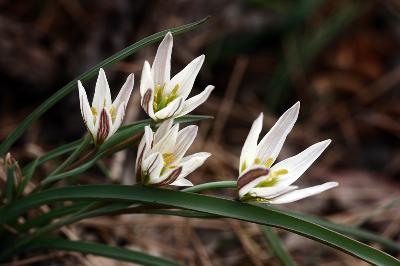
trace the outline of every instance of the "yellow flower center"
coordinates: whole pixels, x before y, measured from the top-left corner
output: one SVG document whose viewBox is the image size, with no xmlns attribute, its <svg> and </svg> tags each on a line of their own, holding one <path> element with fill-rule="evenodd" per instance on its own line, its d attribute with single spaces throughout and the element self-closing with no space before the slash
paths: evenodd
<svg viewBox="0 0 400 266">
<path fill-rule="evenodd" d="M 177 84 L 176 84 L 172 91 L 168 94 L 164 94 L 166 84 L 165 83 L 161 86 L 162 85 L 157 85 L 155 89 L 155 94 L 154 98 L 153 105 L 154 112 L 160 111 L 164 108 L 178 96 L 177 93 L 181 85 Z"/>
<path fill-rule="evenodd" d="M 175 159 L 175 157 L 173 153 L 165 153 L 163 154 L 162 154 L 164 161 L 164 166 L 166 167 L 170 165 Z"/>
<path fill-rule="evenodd" d="M 175 167 L 175 166 L 171 164 L 176 160 L 174 159 L 176 159 L 173 153 L 166 153 L 162 154 L 164 162 L 164 165 L 161 171 L 160 175 L 163 175 L 167 169 L 171 169 Z"/>
<path fill-rule="evenodd" d="M 270 174 L 267 179 L 264 180 L 259 183 L 258 183 L 256 187 L 271 187 L 277 184 L 277 183 L 279 179 L 278 177 L 282 175 L 284 175 L 288 173 L 288 170 L 286 169 L 282 169 L 275 171 L 270 173 Z"/>
</svg>

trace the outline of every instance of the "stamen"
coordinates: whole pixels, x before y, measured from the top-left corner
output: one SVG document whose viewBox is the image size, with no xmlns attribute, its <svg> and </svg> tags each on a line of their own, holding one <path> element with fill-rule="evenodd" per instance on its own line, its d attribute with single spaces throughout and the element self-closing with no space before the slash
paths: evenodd
<svg viewBox="0 0 400 266">
<path fill-rule="evenodd" d="M 244 172 L 245 171 L 247 166 L 246 165 L 246 161 L 244 161 L 241 166 L 241 172 Z"/>
<path fill-rule="evenodd" d="M 257 164 L 261 164 L 261 160 L 258 156 L 256 159 L 255 157 L 254 163 Z"/>
<path fill-rule="evenodd" d="M 262 181 L 255 186 L 258 187 L 271 187 L 275 185 L 278 181 L 278 178 L 274 177 L 275 176 L 270 175 L 267 179 Z"/>
<path fill-rule="evenodd" d="M 175 159 L 175 157 L 173 153 L 165 153 L 163 154 L 162 154 L 164 161 L 164 165 L 165 167 L 170 165 Z"/>
<path fill-rule="evenodd" d="M 92 114 L 95 116 L 99 115 L 98 114 L 97 111 L 95 107 L 91 107 Z"/>
<path fill-rule="evenodd" d="M 162 86 L 158 84 L 155 88 L 155 96 L 154 100 L 153 105 L 154 112 L 160 111 L 164 108 L 171 102 L 175 99 L 176 99 L 178 95 L 178 91 L 181 85 L 177 84 L 175 86 L 169 94 L 165 95 L 164 96 L 164 92 L 166 84 L 164 83 Z"/>
<path fill-rule="evenodd" d="M 271 157 L 269 157 L 264 164 L 265 167 L 270 168 L 273 163 L 273 158 Z"/>
<path fill-rule="evenodd" d="M 277 177 L 281 175 L 284 175 L 288 173 L 288 170 L 286 169 L 282 169 L 275 171 L 270 174 L 274 177 Z"/>
<path fill-rule="evenodd" d="M 110 111 L 110 115 L 113 123 L 115 121 L 116 117 L 116 110 L 114 106 L 111 106 Z"/>
</svg>

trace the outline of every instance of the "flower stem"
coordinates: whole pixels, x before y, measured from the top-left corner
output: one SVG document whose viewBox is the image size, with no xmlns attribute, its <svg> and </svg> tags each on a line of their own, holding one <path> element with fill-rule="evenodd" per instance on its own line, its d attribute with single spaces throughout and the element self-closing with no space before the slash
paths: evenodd
<svg viewBox="0 0 400 266">
<path fill-rule="evenodd" d="M 50 175 L 51 176 L 59 174 L 61 172 L 72 163 L 73 163 L 82 152 L 83 151 L 89 146 L 90 142 L 90 136 L 88 135 L 86 135 L 83 139 L 81 143 L 66 160 L 53 171 Z"/>
<path fill-rule="evenodd" d="M 190 192 L 195 193 L 193 192 L 198 192 L 206 190 L 217 189 L 232 188 L 236 188 L 237 184 L 237 182 L 235 181 L 219 181 L 215 182 L 212 182 L 201 184 L 191 187 L 182 190 L 180 191 L 186 192 Z"/>
</svg>

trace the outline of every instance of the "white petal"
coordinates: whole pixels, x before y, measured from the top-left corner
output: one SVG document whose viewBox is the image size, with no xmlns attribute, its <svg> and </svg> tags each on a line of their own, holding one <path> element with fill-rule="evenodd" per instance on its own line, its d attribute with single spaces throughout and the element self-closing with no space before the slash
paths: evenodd
<svg viewBox="0 0 400 266">
<path fill-rule="evenodd" d="M 184 102 L 184 105 L 182 110 L 179 115 L 180 116 L 186 115 L 187 114 L 193 110 L 206 101 L 215 87 L 211 85 L 210 85 L 206 87 L 204 91 L 188 99 Z"/>
<path fill-rule="evenodd" d="M 247 194 L 249 192 L 253 189 L 262 181 L 266 179 L 269 175 L 268 174 L 266 175 L 261 175 L 258 177 L 252 180 L 243 186 L 239 189 L 238 194 L 240 198 Z M 262 167 L 258 166 L 260 165 L 251 164 L 251 165 L 247 167 L 245 171 L 242 172 L 238 179 L 238 188 L 239 186 L 239 181 L 242 177 L 243 179 L 247 173 L 254 170 L 262 170 L 266 171 L 269 169 Z"/>
<path fill-rule="evenodd" d="M 269 203 L 274 204 L 281 204 L 293 202 L 304 198 L 309 197 L 335 187 L 338 186 L 338 182 L 328 182 L 323 184 L 303 189 L 295 190 L 277 197 L 270 200 L 269 199 Z"/>
<path fill-rule="evenodd" d="M 205 56 L 201 55 L 188 64 L 187 66 L 172 78 L 167 88 L 167 93 L 171 92 L 176 85 L 180 86 L 177 92 L 177 94 L 185 99 L 187 98 L 191 91 L 196 78 L 201 68 L 204 61 Z"/>
<path fill-rule="evenodd" d="M 95 131 L 94 118 L 91 110 L 89 104 L 85 90 L 82 85 L 82 84 L 79 80 L 78 82 L 78 86 L 80 103 L 80 107 L 82 116 L 87 128 L 93 137 L 94 136 L 95 136 L 97 132 Z"/>
<path fill-rule="evenodd" d="M 138 165 L 143 163 L 141 162 L 139 162 L 140 156 L 142 161 L 143 160 L 145 159 L 144 155 L 146 150 L 149 150 L 149 148 L 146 144 L 146 138 L 145 133 L 142 137 L 138 147 L 136 159 L 135 168 L 135 173 L 139 174 L 138 171 L 139 168 L 141 168 L 141 165 Z"/>
<path fill-rule="evenodd" d="M 259 197 L 267 199 L 279 196 L 290 191 L 292 191 L 298 188 L 297 186 L 273 186 L 271 187 L 261 187 L 257 188 L 257 187 L 254 188 L 249 191 L 250 194 L 255 197 Z"/>
<path fill-rule="evenodd" d="M 244 169 L 243 166 L 245 163 L 246 169 L 252 165 L 254 161 L 256 155 L 257 149 L 257 144 L 260 132 L 261 132 L 263 124 L 263 113 L 260 113 L 260 114 L 257 118 L 253 123 L 249 133 L 243 146 L 240 157 L 239 173 L 242 173 Z"/>
<path fill-rule="evenodd" d="M 132 74 L 130 74 L 121 89 L 114 102 L 113 103 L 114 108 L 115 108 L 117 111 L 122 103 L 124 103 L 126 106 L 128 102 L 132 92 L 134 84 L 134 75 Z"/>
<path fill-rule="evenodd" d="M 105 142 L 108 138 L 110 136 L 110 132 L 112 128 L 112 121 L 111 116 L 109 112 L 106 108 L 103 108 L 99 110 L 99 114 L 97 120 L 96 118 L 95 129 L 96 135 L 93 137 L 96 144 L 101 144 Z M 103 119 L 103 114 L 105 115 Z"/>
<path fill-rule="evenodd" d="M 211 156 L 211 153 L 205 152 L 199 152 L 183 158 L 178 165 L 182 167 L 182 171 L 178 178 L 179 179 L 184 178 L 198 168 L 204 163 L 207 158 Z"/>
<path fill-rule="evenodd" d="M 191 125 L 179 131 L 176 143 L 174 147 L 174 151 L 175 161 L 177 161 L 181 160 L 184 155 L 189 148 L 192 144 L 197 134 L 198 127 L 194 125 Z"/>
<path fill-rule="evenodd" d="M 125 113 L 125 107 L 126 105 L 123 101 L 117 110 L 117 113 L 115 119 L 115 120 L 112 125 L 111 131 L 110 131 L 108 139 L 110 137 L 118 130 L 122 123 L 124 119 Z"/>
<path fill-rule="evenodd" d="M 153 153 L 143 161 L 142 166 L 142 171 L 148 171 L 149 177 L 149 183 L 154 184 L 159 183 L 160 175 L 162 169 L 164 165 L 164 162 L 161 153 Z"/>
<path fill-rule="evenodd" d="M 292 129 L 297 119 L 299 113 L 300 103 L 298 102 L 295 104 L 283 114 L 275 124 L 259 143 L 257 155 L 261 160 L 263 162 L 267 161 L 267 159 L 272 158 L 272 162 L 275 161 L 282 147 L 287 136 Z"/>
<path fill-rule="evenodd" d="M 331 140 L 326 140 L 315 144 L 309 147 L 300 153 L 296 155 L 278 163 L 271 168 L 271 172 L 283 169 L 287 169 L 288 173 L 279 177 L 278 184 L 286 185 L 290 185 L 296 181 L 311 165 L 321 154 L 327 147 L 330 144 Z"/>
<path fill-rule="evenodd" d="M 169 131 L 170 131 L 173 124 L 173 119 L 169 119 L 164 121 L 163 121 L 159 127 L 154 135 L 154 143 L 158 143 L 168 132 Z"/>
<path fill-rule="evenodd" d="M 179 124 L 175 124 L 165 135 L 159 142 L 155 143 L 154 142 L 153 150 L 158 151 L 164 154 L 165 153 L 173 153 L 176 142 L 177 137 L 179 128 Z"/>
<path fill-rule="evenodd" d="M 178 186 L 193 186 L 193 183 L 190 181 L 184 178 L 180 178 L 178 179 L 169 185 Z"/>
<path fill-rule="evenodd" d="M 142 98 L 148 89 L 154 90 L 154 81 L 151 73 L 151 69 L 150 65 L 148 61 L 145 61 L 143 67 L 141 75 L 140 88 L 140 93 Z"/>
<path fill-rule="evenodd" d="M 168 82 L 170 78 L 171 60 L 171 56 L 173 43 L 173 39 L 172 34 L 168 32 L 159 46 L 151 69 L 152 74 L 154 78 L 154 85 L 158 85 L 162 86 L 164 83 Z"/>
<path fill-rule="evenodd" d="M 154 134 L 150 127 L 151 126 L 145 126 L 144 130 L 144 134 L 142 138 L 142 139 L 146 145 L 144 153 L 143 158 L 147 158 L 149 154 L 153 153 L 152 152 L 153 142 L 153 136 Z"/>
<path fill-rule="evenodd" d="M 168 104 L 166 107 L 155 113 L 156 120 L 164 120 L 168 118 L 173 118 L 178 116 L 181 112 L 183 105 L 184 100 L 180 97 L 178 97 Z"/>
<path fill-rule="evenodd" d="M 100 68 L 98 76 L 96 83 L 94 96 L 93 99 L 92 106 L 96 108 L 97 112 L 101 113 L 100 112 L 100 110 L 105 106 L 108 110 L 109 109 L 111 105 L 111 95 L 110 90 L 104 70 Z"/>
</svg>

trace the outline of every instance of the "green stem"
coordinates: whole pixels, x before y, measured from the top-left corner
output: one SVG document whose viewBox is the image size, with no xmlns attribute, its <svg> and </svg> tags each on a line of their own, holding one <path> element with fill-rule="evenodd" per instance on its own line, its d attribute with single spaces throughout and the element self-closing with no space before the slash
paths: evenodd
<svg viewBox="0 0 400 266">
<path fill-rule="evenodd" d="M 181 190 L 181 191 L 186 192 L 192 192 L 190 193 L 198 192 L 206 190 L 219 189 L 232 188 L 236 188 L 237 184 L 237 182 L 235 181 L 216 181 L 218 182 L 213 182 L 205 183 L 197 185 Z"/>
<path fill-rule="evenodd" d="M 61 172 L 78 158 L 78 157 L 90 144 L 90 142 L 91 140 L 89 135 L 86 135 L 80 144 L 68 158 L 52 172 L 51 172 L 50 176 L 56 175 Z"/>
</svg>

